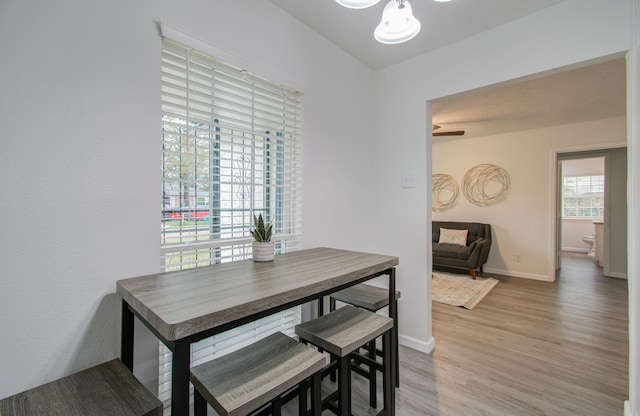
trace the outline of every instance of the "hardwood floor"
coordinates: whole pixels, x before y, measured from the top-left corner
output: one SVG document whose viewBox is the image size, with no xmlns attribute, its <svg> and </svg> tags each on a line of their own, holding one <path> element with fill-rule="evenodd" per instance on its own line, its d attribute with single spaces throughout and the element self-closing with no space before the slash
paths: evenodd
<svg viewBox="0 0 640 416">
<path fill-rule="evenodd" d="M 413 414 L 400 408 L 401 414 L 446 415 L 623 415 L 623 403 L 628 397 L 628 329 L 627 280 L 605 278 L 593 259 L 581 254 L 567 253 L 563 255 L 562 268 L 555 283 L 551 283 L 499 276 L 500 284 L 472 311 L 433 303 L 433 332 L 437 345 L 433 357 L 426 358 L 421 376 L 432 399 L 425 402 L 426 409 Z M 400 357 L 407 366 L 414 360 L 405 353 Z"/>
<path fill-rule="evenodd" d="M 436 342 L 435 351 L 429 356 L 405 347 L 400 347 L 401 386 L 397 391 L 396 415 L 447 416 L 523 416 L 532 415 L 575 416 L 606 416 L 623 414 L 623 403 L 628 397 L 628 333 L 627 280 L 604 277 L 593 259 L 582 254 L 568 253 L 563 256 L 562 268 L 555 283 L 492 275 L 501 281 L 495 289 L 472 311 L 433 302 L 433 332 Z M 366 407 L 367 397 L 363 379 L 355 375 L 353 390 L 353 414 L 358 415 L 372 415 L 377 411 Z"/>
</svg>

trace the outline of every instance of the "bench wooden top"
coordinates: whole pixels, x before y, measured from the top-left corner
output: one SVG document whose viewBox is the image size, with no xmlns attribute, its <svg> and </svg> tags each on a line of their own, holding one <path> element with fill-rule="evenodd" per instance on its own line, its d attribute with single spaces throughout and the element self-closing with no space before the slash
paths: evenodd
<svg viewBox="0 0 640 416">
<path fill-rule="evenodd" d="M 327 248 L 317 248 L 276 255 L 273 262 L 255 262 L 251 260 L 232 262 L 174 272 L 169 272 L 121 280 L 117 281 L 117 293 L 164 338 L 171 341 L 182 339 L 225 324 L 283 306 L 299 304 L 317 295 L 330 293 L 347 285 L 392 268 L 398 265 L 398 257 Z"/>
<path fill-rule="evenodd" d="M 118 358 L 99 365 L 15 395 L 4 399 L 0 403 L 0 416 L 104 416 L 162 416 L 162 403 L 140 383 Z"/>
</svg>

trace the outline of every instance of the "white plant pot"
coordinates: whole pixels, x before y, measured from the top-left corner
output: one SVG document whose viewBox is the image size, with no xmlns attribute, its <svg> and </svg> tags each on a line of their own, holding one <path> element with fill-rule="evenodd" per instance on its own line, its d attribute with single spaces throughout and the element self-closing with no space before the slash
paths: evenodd
<svg viewBox="0 0 640 416">
<path fill-rule="evenodd" d="M 254 241 L 252 245 L 253 260 L 256 262 L 266 262 L 274 260 L 275 252 L 275 242 L 258 242 Z"/>
</svg>

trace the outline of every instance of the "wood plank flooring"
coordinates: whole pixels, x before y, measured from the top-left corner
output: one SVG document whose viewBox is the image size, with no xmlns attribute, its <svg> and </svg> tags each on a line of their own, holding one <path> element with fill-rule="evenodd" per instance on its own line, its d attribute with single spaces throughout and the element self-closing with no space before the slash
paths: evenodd
<svg viewBox="0 0 640 416">
<path fill-rule="evenodd" d="M 400 346 L 401 386 L 397 391 L 396 415 L 447 416 L 526 416 L 530 415 L 577 416 L 623 415 L 623 403 L 628 397 L 628 333 L 627 280 L 604 277 L 593 259 L 582 254 L 566 253 L 563 257 L 562 269 L 555 283 L 492 275 L 501 282 L 473 311 L 433 302 L 433 333 L 437 343 L 431 356 Z M 367 389 L 362 378 L 354 375 L 353 398 L 353 415 L 372 415 L 377 411 L 367 407 Z"/>
</svg>

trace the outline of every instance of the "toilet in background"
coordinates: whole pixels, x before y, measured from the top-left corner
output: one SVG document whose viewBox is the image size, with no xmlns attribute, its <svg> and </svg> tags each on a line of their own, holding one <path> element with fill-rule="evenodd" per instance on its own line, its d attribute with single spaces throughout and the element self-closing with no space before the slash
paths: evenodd
<svg viewBox="0 0 640 416">
<path fill-rule="evenodd" d="M 591 235 L 593 236 L 583 236 L 582 241 L 589 246 L 589 250 L 588 255 L 594 257 L 595 257 L 595 236 Z"/>
</svg>

